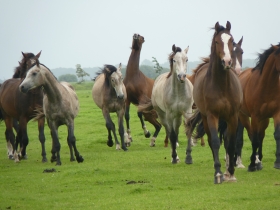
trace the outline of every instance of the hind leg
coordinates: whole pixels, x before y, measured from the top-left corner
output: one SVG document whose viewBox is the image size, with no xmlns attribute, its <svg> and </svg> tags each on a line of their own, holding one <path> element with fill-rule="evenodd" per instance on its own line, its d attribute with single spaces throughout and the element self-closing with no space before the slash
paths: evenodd
<svg viewBox="0 0 280 210">
<path fill-rule="evenodd" d="M 148 138 L 152 135 L 150 133 L 146 128 L 146 126 L 143 119 L 143 113 L 141 112 L 137 112 L 137 114 L 140 120 L 142 128 L 144 132 L 145 137 Z"/>
<path fill-rule="evenodd" d="M 151 113 L 153 114 L 149 113 L 150 114 L 146 113 L 143 113 L 145 120 L 146 120 L 152 124 L 153 126 L 154 124 L 155 131 L 151 139 L 150 146 L 155 146 L 155 142 L 159 132 L 160 132 L 161 128 L 161 124 L 156 120 L 156 113 Z"/>
<path fill-rule="evenodd" d="M 14 159 L 15 162 L 19 162 L 19 158 L 16 150 L 15 137 L 14 132 L 13 134 L 13 129 L 12 118 L 6 117 L 4 118 L 6 127 L 5 136 L 6 138 L 8 151 L 9 155 L 9 159 Z"/>
<path fill-rule="evenodd" d="M 74 149 L 74 151 L 77 162 L 79 163 L 84 161 L 84 159 L 80 154 L 77 149 L 76 144 L 76 139 L 74 135 L 74 122 L 71 122 L 71 123 L 67 125 L 68 130 L 68 134 L 67 141 L 69 146 L 70 152 L 70 161 L 74 161 L 75 159 L 73 155 L 72 146 Z"/>
<path fill-rule="evenodd" d="M 123 122 L 124 109 L 122 109 L 117 112 L 118 120 L 119 129 L 119 133 L 121 140 L 121 146 L 124 151 L 127 151 L 126 145 L 128 144 L 127 140 L 125 140 L 126 136 L 125 135 L 124 129 Z"/>
<path fill-rule="evenodd" d="M 126 122 L 127 130 L 128 137 L 130 142 L 132 142 L 132 138 L 131 133 L 129 119 L 130 121 L 130 116 L 129 112 L 130 108 L 130 101 L 127 100 L 126 102 L 125 111 L 125 118 Z"/>
<path fill-rule="evenodd" d="M 276 120 L 274 120 L 274 125 L 275 129 L 274 136 L 276 143 L 276 154 L 275 152 L 276 159 L 274 163 L 274 168 L 279 169 L 280 169 L 280 122 L 279 122 Z"/>
<path fill-rule="evenodd" d="M 21 142 L 21 146 L 20 151 L 21 158 L 26 159 L 27 159 L 26 150 L 27 144 L 28 146 L 29 141 L 27 133 L 27 119 L 26 119 L 23 117 L 22 117 L 19 122 L 20 129 L 19 127 L 19 129 L 21 134 L 20 136 L 22 137 L 20 141 Z"/>
<path fill-rule="evenodd" d="M 120 150 L 120 145 L 117 138 L 115 130 L 115 125 L 112 120 L 110 114 L 108 110 L 104 108 L 103 110 L 102 108 L 103 115 L 106 122 L 106 126 L 108 133 L 108 137 L 107 144 L 110 148 L 111 147 L 114 145 L 111 133 L 112 131 L 115 139 L 116 147 L 117 150 Z"/>
</svg>

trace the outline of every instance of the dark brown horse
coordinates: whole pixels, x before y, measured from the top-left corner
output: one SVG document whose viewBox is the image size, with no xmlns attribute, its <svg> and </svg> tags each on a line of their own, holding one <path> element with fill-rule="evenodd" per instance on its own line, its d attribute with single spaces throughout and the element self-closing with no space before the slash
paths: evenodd
<svg viewBox="0 0 280 210">
<path fill-rule="evenodd" d="M 29 141 L 27 133 L 27 124 L 35 115 L 35 109 L 42 107 L 43 99 L 43 93 L 41 88 L 37 88 L 27 94 L 20 92 L 18 88 L 22 78 L 24 78 L 29 67 L 35 63 L 39 63 L 40 51 L 36 56 L 32 53 L 22 53 L 23 57 L 18 67 L 16 67 L 15 72 L 12 79 L 6 80 L 2 85 L 0 91 L 0 109 L 2 113 L 2 120 L 4 119 L 6 127 L 5 135 L 7 140 L 8 154 L 10 159 L 14 158 L 17 163 L 19 159 L 17 152 L 18 143 L 20 146 L 20 156 L 27 158 L 26 157 L 26 148 Z M 45 162 L 47 161 L 46 157 L 45 146 L 44 124 L 45 120 L 44 117 L 38 121 L 39 138 L 41 143 L 42 149 L 42 161 Z M 17 137 L 15 142 L 15 136 L 13 132 L 13 124 L 17 132 Z M 17 120 L 19 123 L 18 131 L 15 126 L 17 125 Z"/>
<path fill-rule="evenodd" d="M 279 93 L 280 89 L 280 44 L 277 45 L 273 45 L 258 56 L 258 61 L 255 67 L 247 69 L 241 73 L 239 77 L 243 90 L 243 101 L 239 116 L 241 123 L 246 129 L 252 144 L 252 149 L 251 162 L 248 167 L 248 171 L 262 170 L 262 165 L 261 161 L 263 157 L 262 151 L 262 147 L 265 131 L 269 124 L 269 118 L 274 118 L 274 136 L 276 143 L 276 160 L 274 164 L 275 169 L 280 169 L 280 97 Z M 240 135 L 237 141 L 238 149 L 241 150 L 243 143 L 243 135 Z M 258 155 L 259 160 L 255 158 Z M 250 123 L 249 117 L 251 117 L 251 121 Z"/>
<path fill-rule="evenodd" d="M 232 70 L 233 70 L 239 75 L 242 69 L 243 54 L 243 50 L 241 46 L 243 41 L 243 37 L 242 36 L 238 43 L 233 43 L 234 48 L 233 51 L 233 57 Z M 193 74 L 191 75 L 187 75 L 187 78 L 194 84 L 196 72 L 201 70 L 203 66 L 203 68 L 208 68 L 210 59 L 209 57 L 205 58 L 202 58 L 202 63 L 201 63 L 193 70 Z M 205 144 L 203 136 L 199 138 L 201 138 L 201 146 L 204 146 Z M 195 139 L 194 137 L 193 142 L 196 143 L 197 141 L 196 137 Z M 193 107 L 195 110 L 196 106 L 195 103 Z M 200 125 L 203 126 L 203 124 Z M 201 133 L 200 135 L 202 135 Z M 241 165 L 241 162 L 240 163 Z"/>
<path fill-rule="evenodd" d="M 238 121 L 238 114 L 242 99 L 242 89 L 236 73 L 231 70 L 233 62 L 233 37 L 230 32 L 231 26 L 230 22 L 227 22 L 226 29 L 217 22 L 214 27 L 215 31 L 212 41 L 210 59 L 208 68 L 203 67 L 197 72 L 195 76 L 193 98 L 198 110 L 195 114 L 192 119 L 188 121 L 186 126 L 187 132 L 192 132 L 196 125 L 196 123 L 191 123 L 198 120 L 198 118 L 202 118 L 205 131 L 208 137 L 208 142 L 213 154 L 215 172 L 214 175 L 214 183 L 222 183 L 223 180 L 232 181 L 236 181 L 234 174 L 234 156 L 236 132 Z M 227 122 L 227 130 L 228 144 L 226 151 L 229 156 L 229 167 L 225 170 L 227 170 L 226 176 L 223 177 L 221 170 L 221 164 L 219 158 L 220 140 L 218 136 L 218 126 L 219 118 Z"/>
<path fill-rule="evenodd" d="M 146 76 L 140 71 L 139 66 L 140 56 L 142 45 L 144 42 L 144 37 L 138 34 L 133 34 L 132 49 L 131 54 L 127 66 L 126 74 L 123 82 L 126 88 L 127 94 L 126 107 L 125 112 L 125 116 L 128 136 L 130 140 L 132 140 L 129 121 L 130 117 L 129 112 L 131 103 L 135 105 L 144 104 L 151 99 L 152 90 L 154 81 Z M 155 141 L 158 134 L 161 128 L 161 124 L 156 120 L 156 114 L 152 114 L 140 112 L 138 112 L 138 116 L 141 122 L 142 127 L 144 131 L 146 139 L 150 137 L 150 132 L 146 128 L 146 126 L 144 122 L 143 117 L 152 124 L 153 124 L 155 128 L 155 132 L 151 140 L 150 146 L 155 146 Z"/>
</svg>

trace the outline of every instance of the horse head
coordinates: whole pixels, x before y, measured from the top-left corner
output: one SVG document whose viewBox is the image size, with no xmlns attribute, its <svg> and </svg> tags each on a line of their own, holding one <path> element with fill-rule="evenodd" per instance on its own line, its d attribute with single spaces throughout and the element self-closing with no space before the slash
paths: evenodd
<svg viewBox="0 0 280 210">
<path fill-rule="evenodd" d="M 189 47 L 189 46 L 184 50 L 182 51 L 180 47 L 176 47 L 175 44 L 172 47 L 172 52 L 169 57 L 171 71 L 168 77 L 171 76 L 171 72 L 176 73 L 178 81 L 179 80 L 182 84 L 185 80 L 186 76 L 187 63 L 188 59 L 187 54 Z"/>
<path fill-rule="evenodd" d="M 122 68 L 121 63 L 120 63 L 118 68 L 115 67 L 111 65 L 105 65 L 104 70 L 106 80 L 108 80 L 111 87 L 115 90 L 117 98 L 122 99 L 124 99 L 123 84 L 123 80 L 122 76 L 121 69 Z"/>
<path fill-rule="evenodd" d="M 134 34 L 133 37 L 132 45 L 132 49 L 137 50 L 141 49 L 143 43 L 145 42 L 144 37 L 138 34 Z"/>
<path fill-rule="evenodd" d="M 44 81 L 44 76 L 43 76 L 41 71 L 40 71 L 42 66 L 40 64 L 34 63 L 31 67 L 27 72 L 27 73 L 24 79 L 19 86 L 20 91 L 24 93 L 26 93 L 31 90 L 35 88 L 43 85 Z"/>
<path fill-rule="evenodd" d="M 19 62 L 19 66 L 15 68 L 15 72 L 13 76 L 13 78 L 25 78 L 27 72 L 30 67 L 36 63 L 37 64 L 39 64 L 39 59 L 41 52 L 41 50 L 36 56 L 32 53 L 24 53 L 22 52 L 23 57 L 21 61 Z"/>
<path fill-rule="evenodd" d="M 212 50 L 215 50 L 216 53 L 214 54 L 219 57 L 224 68 L 224 70 L 228 70 L 232 67 L 233 61 L 232 62 L 233 46 L 233 37 L 230 32 L 231 28 L 231 25 L 229 21 L 227 21 L 226 27 L 225 29 L 222 25 L 221 27 L 218 21 L 215 25 L 215 31 L 214 38 L 212 42 Z"/>
<path fill-rule="evenodd" d="M 232 66 L 235 72 L 239 75 L 242 69 L 242 61 L 243 49 L 241 47 L 243 39 L 243 36 L 239 41 L 238 43 L 233 43 L 234 48 L 233 49 L 233 64 Z"/>
</svg>

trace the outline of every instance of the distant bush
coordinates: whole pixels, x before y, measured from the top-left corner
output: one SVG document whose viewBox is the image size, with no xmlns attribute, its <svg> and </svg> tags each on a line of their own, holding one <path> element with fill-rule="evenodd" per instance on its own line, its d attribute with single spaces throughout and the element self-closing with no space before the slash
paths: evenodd
<svg viewBox="0 0 280 210">
<path fill-rule="evenodd" d="M 66 75 L 62 75 L 58 77 L 59 82 L 60 81 L 71 82 L 77 82 L 78 80 L 76 75 L 70 74 L 64 74 Z"/>
</svg>

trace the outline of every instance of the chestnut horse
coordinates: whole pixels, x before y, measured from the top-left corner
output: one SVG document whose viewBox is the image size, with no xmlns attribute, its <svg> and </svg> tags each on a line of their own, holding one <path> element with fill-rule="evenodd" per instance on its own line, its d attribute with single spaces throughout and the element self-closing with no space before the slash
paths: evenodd
<svg viewBox="0 0 280 210">
<path fill-rule="evenodd" d="M 252 144 L 251 164 L 247 167 L 249 172 L 263 169 L 261 161 L 263 157 L 262 151 L 262 147 L 265 131 L 269 124 L 269 118 L 273 118 L 274 122 L 274 136 L 276 143 L 276 160 L 274 164 L 275 169 L 280 169 L 280 97 L 279 93 L 280 89 L 280 44 L 276 45 L 273 45 L 258 56 L 258 61 L 255 67 L 247 69 L 241 73 L 239 77 L 243 91 L 243 102 L 240 110 L 239 117 L 241 123 L 246 129 Z M 240 135 L 237 139 L 237 143 L 240 147 L 236 149 L 240 151 L 243 144 L 243 135 Z M 255 158 L 258 155 L 259 160 Z M 250 123 L 249 117 L 251 117 L 251 121 Z"/>
<path fill-rule="evenodd" d="M 79 103 L 78 98 L 73 87 L 69 83 L 65 82 L 59 82 L 48 68 L 42 64 L 38 63 L 34 63 L 29 69 L 25 78 L 18 87 L 22 92 L 27 93 L 31 91 L 35 88 L 42 87 L 44 91 L 43 102 L 43 113 L 39 112 L 34 119 L 39 119 L 42 117 L 46 117 L 48 125 L 51 131 L 52 141 L 52 153 L 51 162 L 56 161 L 56 165 L 61 165 L 60 152 L 60 146 L 58 134 L 58 127 L 62 125 L 66 125 L 68 130 L 67 142 L 70 150 L 70 161 L 75 161 L 73 150 L 74 149 L 75 154 L 77 162 L 83 162 L 84 160 L 82 156 L 79 153 L 76 146 L 76 139 L 74 133 L 74 119 L 77 115 L 79 110 Z"/>
<path fill-rule="evenodd" d="M 242 100 L 242 89 L 236 73 L 231 70 L 233 63 L 233 37 L 230 32 L 231 26 L 230 22 L 228 20 L 225 28 L 217 22 L 214 27 L 215 31 L 212 41 L 210 59 L 208 68 L 202 68 L 195 74 L 193 97 L 198 110 L 196 112 L 191 119 L 188 120 L 186 127 L 187 132 L 191 132 L 195 129 L 196 123 L 200 117 L 202 119 L 204 128 L 208 138 L 208 142 L 213 154 L 215 172 L 214 173 L 214 184 L 222 183 L 224 180 L 231 181 L 236 181 L 234 174 L 234 152 L 235 148 L 236 132 L 238 121 L 238 115 Z M 218 125 L 219 119 L 225 120 L 227 124 L 227 129 L 228 145 L 226 149 L 227 154 L 229 154 L 229 166 L 224 177 L 221 171 L 221 164 L 219 158 L 220 140 L 218 136 Z"/>
<path fill-rule="evenodd" d="M 118 117 L 119 133 L 121 140 L 121 147 L 125 152 L 127 149 L 125 144 L 129 145 L 127 134 L 124 130 L 123 122 L 123 118 L 125 110 L 125 101 L 127 97 L 125 87 L 123 83 L 121 70 L 121 63 L 118 69 L 114 66 L 110 65 L 104 65 L 104 67 L 101 71 L 96 74 L 99 75 L 95 78 L 95 82 L 92 89 L 92 97 L 97 106 L 102 110 L 103 115 L 106 122 L 106 127 L 108 131 L 108 136 L 107 145 L 112 148 L 113 144 L 111 132 L 112 132 L 115 140 L 116 145 L 116 149 L 119 150 L 120 146 L 116 133 L 115 125 L 111 118 L 110 113 L 116 112 Z"/>
<path fill-rule="evenodd" d="M 129 122 L 130 118 L 129 112 L 131 103 L 135 105 L 144 104 L 151 99 L 152 90 L 154 81 L 146 76 L 140 71 L 139 66 L 140 56 L 142 45 L 145 42 L 144 37 L 138 34 L 133 34 L 132 49 L 127 66 L 125 78 L 124 78 L 123 82 L 126 88 L 127 94 L 126 106 L 125 111 L 125 117 L 127 128 L 128 138 L 132 141 L 130 126 Z M 152 124 L 153 124 L 155 128 L 155 132 L 151 140 L 150 146 L 155 146 L 154 142 L 155 142 L 157 136 L 161 128 L 161 124 L 156 120 L 156 114 L 152 114 L 144 113 L 138 111 L 138 116 L 141 122 L 142 127 L 146 138 L 150 138 L 150 132 L 146 128 L 146 126 L 144 122 L 143 117 Z"/>
<path fill-rule="evenodd" d="M 18 144 L 20 144 L 20 150 L 19 155 L 26 159 L 26 148 L 29 141 L 27 133 L 27 124 L 35 115 L 35 109 L 41 109 L 43 102 L 43 93 L 41 88 L 37 88 L 27 94 L 20 92 L 18 88 L 22 78 L 24 78 L 29 67 L 35 63 L 39 63 L 39 59 L 41 52 L 39 52 L 36 56 L 32 53 L 22 53 L 23 57 L 18 67 L 16 67 L 15 72 L 12 79 L 9 79 L 4 82 L 0 90 L 0 109 L 2 113 L 2 119 L 4 119 L 6 126 L 5 136 L 7 141 L 8 155 L 10 159 L 14 159 L 17 163 L 19 159 L 17 151 Z M 44 124 L 45 120 L 43 118 L 38 121 L 39 139 L 41 143 L 42 151 L 42 163 L 47 161 L 45 149 L 45 145 Z M 13 126 L 17 132 L 16 143 L 15 140 L 15 136 L 13 132 Z M 17 125 L 17 121 L 19 121 L 19 126 Z"/>
</svg>

